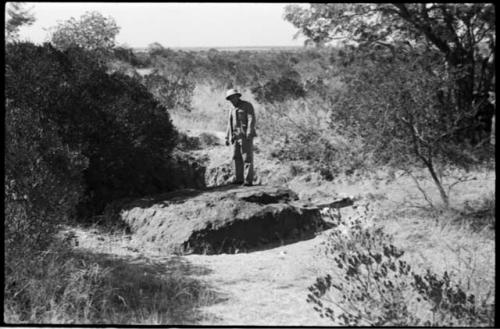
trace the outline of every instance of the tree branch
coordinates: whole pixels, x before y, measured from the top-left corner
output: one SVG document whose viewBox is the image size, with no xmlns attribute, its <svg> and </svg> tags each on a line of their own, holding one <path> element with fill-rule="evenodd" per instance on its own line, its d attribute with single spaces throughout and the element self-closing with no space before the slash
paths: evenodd
<svg viewBox="0 0 500 329">
<path fill-rule="evenodd" d="M 451 53 L 451 50 L 447 43 L 436 35 L 432 30 L 428 23 L 423 23 L 417 18 L 413 16 L 405 5 L 401 3 L 393 3 L 393 5 L 399 9 L 398 15 L 403 19 L 411 23 L 414 27 L 423 32 L 426 37 L 440 50 L 447 55 Z"/>
<path fill-rule="evenodd" d="M 429 205 L 434 209 L 436 209 L 433 203 L 430 199 L 426 191 L 423 189 L 418 181 L 409 170 L 406 170 L 407 174 L 411 177 L 415 184 L 417 188 L 422 194 Z"/>
<path fill-rule="evenodd" d="M 461 51 L 465 51 L 462 44 L 459 39 L 459 37 L 453 25 L 453 17 L 447 9 L 445 4 L 441 4 L 441 5 L 437 7 L 440 9 L 443 15 L 443 18 L 450 32 L 453 37 L 455 45 L 457 50 Z"/>
</svg>

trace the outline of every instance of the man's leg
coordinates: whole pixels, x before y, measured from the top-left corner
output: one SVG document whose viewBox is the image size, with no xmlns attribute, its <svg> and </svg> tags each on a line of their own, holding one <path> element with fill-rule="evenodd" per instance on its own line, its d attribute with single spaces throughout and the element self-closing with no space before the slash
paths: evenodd
<svg viewBox="0 0 500 329">
<path fill-rule="evenodd" d="M 244 138 L 242 141 L 242 152 L 244 164 L 244 184 L 247 185 L 252 185 L 253 183 L 253 138 Z"/>
<path fill-rule="evenodd" d="M 236 140 L 233 145 L 234 145 L 233 152 L 233 157 L 235 172 L 235 182 L 238 183 L 243 183 L 244 179 L 244 168 L 241 147 L 242 149 L 242 141 L 240 140 Z"/>
</svg>

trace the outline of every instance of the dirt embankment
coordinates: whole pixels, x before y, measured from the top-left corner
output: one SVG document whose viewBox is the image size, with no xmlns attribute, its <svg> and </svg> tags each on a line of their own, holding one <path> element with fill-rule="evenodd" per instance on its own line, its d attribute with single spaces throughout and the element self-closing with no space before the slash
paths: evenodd
<svg viewBox="0 0 500 329">
<path fill-rule="evenodd" d="M 201 254 L 236 253 L 262 248 L 269 245 L 286 243 L 311 238 L 317 233 L 327 228 L 327 223 L 323 221 L 318 208 L 309 208 L 299 202 L 296 194 L 291 190 L 280 187 L 263 186 L 243 187 L 235 185 L 227 185 L 200 190 L 188 189 L 131 201 L 117 202 L 108 207 L 107 214 L 127 224 L 133 233 L 134 239 L 160 246 L 166 252 L 199 253 Z"/>
</svg>

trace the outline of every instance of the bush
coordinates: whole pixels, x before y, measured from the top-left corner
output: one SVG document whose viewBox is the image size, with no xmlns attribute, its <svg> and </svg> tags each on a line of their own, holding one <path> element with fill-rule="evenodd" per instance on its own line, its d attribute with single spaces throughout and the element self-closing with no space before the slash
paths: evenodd
<svg viewBox="0 0 500 329">
<path fill-rule="evenodd" d="M 282 102 L 288 99 L 297 99 L 305 96 L 305 91 L 302 85 L 294 79 L 285 76 L 281 76 L 279 80 L 271 80 L 265 83 L 264 85 L 252 88 L 251 91 L 255 96 L 257 101 L 264 103 L 271 103 Z"/>
<path fill-rule="evenodd" d="M 190 136 L 183 132 L 179 132 L 177 145 L 178 149 L 183 150 L 197 150 L 201 148 L 201 146 L 200 139 L 196 137 Z"/>
<path fill-rule="evenodd" d="M 365 149 L 363 139 L 355 132 L 348 134 L 340 134 L 329 127 L 328 110 L 310 99 L 306 99 L 302 101 L 291 101 L 275 104 L 267 104 L 264 110 L 260 112 L 259 127 L 260 135 L 264 142 L 270 145 L 270 155 L 284 161 L 295 160 L 306 161 L 328 181 L 341 174 L 351 175 L 369 168 L 373 156 Z"/>
<path fill-rule="evenodd" d="M 317 278 L 316 283 L 309 287 L 309 293 L 307 300 L 321 316 L 329 318 L 333 321 L 339 320 L 346 326 L 368 325 L 377 326 L 491 326 L 493 322 L 494 306 L 478 302 L 473 294 L 469 294 L 460 286 L 451 280 L 450 275 L 446 272 L 441 276 L 427 270 L 424 275 L 413 272 L 410 265 L 403 259 L 404 252 L 391 244 L 391 238 L 380 229 L 369 226 L 365 227 L 368 211 L 364 208 L 364 213 L 359 217 L 346 221 L 339 218 L 334 218 L 338 227 L 330 234 L 323 251 L 333 259 L 340 274 L 336 279 L 330 274 Z"/>
<path fill-rule="evenodd" d="M 190 136 L 183 132 L 179 132 L 179 135 L 177 147 L 180 150 L 198 150 L 218 145 L 220 144 L 219 138 L 215 135 L 210 133 L 204 132 L 197 136 Z"/>
<path fill-rule="evenodd" d="M 288 87 L 277 87 L 291 90 L 289 87 L 301 86 L 303 82 L 301 77 L 305 77 L 304 80 L 309 80 L 311 75 L 315 78 L 318 73 L 324 78 L 328 77 L 330 72 L 326 68 L 330 68 L 329 60 L 331 51 L 306 50 L 299 49 L 291 51 L 220 51 L 212 48 L 206 51 L 186 51 L 164 48 L 160 45 L 153 45 L 148 52 L 139 52 L 135 54 L 136 58 L 127 59 L 128 62 L 139 68 L 149 66 L 165 72 L 164 76 L 171 81 L 179 79 L 184 79 L 196 84 L 209 84 L 218 89 L 225 89 L 235 86 L 248 89 L 261 86 L 272 81 L 275 86 L 278 81 L 282 80 Z M 119 53 L 120 58 L 127 58 Z"/>
<path fill-rule="evenodd" d="M 199 138 L 201 145 L 206 148 L 207 147 L 215 146 L 220 144 L 219 138 L 216 135 L 209 133 L 204 132 L 200 134 Z"/>
<path fill-rule="evenodd" d="M 440 165 L 452 164 L 467 169 L 491 157 L 492 153 L 487 144 L 473 146 L 467 132 L 474 126 L 476 107 L 465 108 L 454 105 L 453 101 L 456 96 L 453 93 L 456 76 L 449 71 L 438 53 L 402 47 L 396 47 L 397 52 L 377 48 L 373 49 L 358 49 L 355 53 L 357 58 L 347 66 L 342 77 L 345 87 L 337 99 L 332 102 L 331 122 L 335 124 L 334 129 L 341 128 L 340 133 L 345 134 L 355 131 L 362 137 L 367 151 L 376 155 L 375 162 L 379 165 L 390 165 L 396 168 L 407 170 L 414 164 L 426 168 L 440 192 L 444 205 L 449 206 L 449 197 L 444 189 L 436 168 Z"/>
<path fill-rule="evenodd" d="M 144 64 L 142 64 L 135 53 L 134 53 L 132 49 L 125 46 L 120 46 L 122 47 L 117 47 L 113 48 L 113 56 L 117 59 L 121 61 L 125 61 L 125 62 L 130 64 L 133 66 L 139 67 Z"/>
<path fill-rule="evenodd" d="M 72 149 L 63 143 L 57 132 L 57 127 L 45 114 L 26 107 L 16 107 L 7 98 L 5 118 L 6 122 L 5 147 L 5 190 L 4 199 L 5 211 L 4 234 L 5 258 L 4 267 L 5 278 L 4 293 L 7 301 L 24 289 L 24 283 L 31 270 L 40 266 L 38 261 L 41 252 L 49 246 L 58 229 L 58 225 L 74 215 L 76 205 L 82 196 L 84 188 L 81 172 L 88 166 L 88 159 L 77 149 Z"/>
<path fill-rule="evenodd" d="M 70 48 L 62 53 L 48 44 L 37 46 L 27 43 L 7 44 L 6 53 L 6 97 L 12 101 L 12 105 L 24 109 L 30 109 L 36 113 L 43 113 L 43 117 L 52 121 L 62 143 L 72 149 L 77 150 L 89 160 L 89 164 L 83 173 L 86 187 L 85 198 L 80 205 L 80 215 L 92 215 L 102 211 L 106 203 L 117 198 L 155 193 L 175 188 L 168 175 L 169 166 L 168 157 L 176 142 L 177 133 L 173 126 L 168 113 L 137 80 L 118 73 L 106 74 L 106 70 L 92 54 L 78 48 Z"/>
<path fill-rule="evenodd" d="M 191 100 L 194 88 L 194 84 L 188 80 L 168 78 L 158 72 L 144 76 L 142 82 L 146 87 L 165 108 L 172 109 L 180 109 L 188 111 L 191 111 Z"/>
</svg>

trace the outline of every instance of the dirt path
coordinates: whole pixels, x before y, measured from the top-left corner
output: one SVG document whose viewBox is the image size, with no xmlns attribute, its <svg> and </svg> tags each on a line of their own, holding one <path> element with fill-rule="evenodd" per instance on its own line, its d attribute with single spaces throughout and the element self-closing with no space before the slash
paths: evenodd
<svg viewBox="0 0 500 329">
<path fill-rule="evenodd" d="M 187 256 L 194 264 L 205 265 L 214 271 L 206 278 L 229 294 L 229 299 L 225 302 L 206 307 L 204 311 L 212 313 L 219 317 L 221 322 L 204 324 L 237 325 L 331 325 L 331 322 L 321 319 L 306 301 L 307 289 L 315 280 L 322 264 L 317 264 L 318 260 L 315 256 L 315 247 L 322 237 L 317 238 L 263 251 L 246 254 L 206 256 L 198 255 Z"/>
<path fill-rule="evenodd" d="M 288 325 L 321 326 L 332 325 L 332 322 L 321 318 L 306 301 L 307 289 L 329 264 L 319 259 L 317 247 L 324 238 L 324 232 L 315 238 L 271 249 L 249 253 L 236 254 L 175 256 L 180 262 L 192 264 L 191 268 L 206 268 L 202 273 L 182 273 L 205 282 L 220 295 L 222 301 L 200 308 L 205 318 L 198 325 L 268 325 L 273 326 Z M 150 263 L 172 267 L 171 257 L 134 248 L 130 238 L 126 236 L 114 236 L 92 229 L 72 228 L 79 241 L 77 248 L 96 253 L 104 253 Z"/>
<path fill-rule="evenodd" d="M 203 316 L 193 324 L 209 325 L 322 326 L 339 325 L 326 319 L 321 318 L 306 301 L 309 286 L 313 284 L 318 276 L 328 273 L 335 274 L 331 262 L 319 255 L 319 246 L 329 231 L 323 232 L 312 239 L 256 252 L 236 254 L 171 256 L 162 255 L 150 248 L 136 245 L 132 236 L 120 235 L 114 236 L 90 229 L 72 228 L 79 240 L 78 248 L 85 249 L 93 253 L 103 253 L 140 262 L 152 263 L 169 271 L 180 271 L 181 275 L 194 278 L 203 282 L 218 294 L 216 303 L 207 296 L 207 303 L 201 303 L 200 310 Z M 408 177 L 400 177 L 390 183 L 385 179 L 366 179 L 353 183 L 348 181 L 331 184 L 322 184 L 296 179 L 287 184 L 294 190 L 299 192 L 300 199 L 316 195 L 334 195 L 340 192 L 350 194 L 372 202 L 381 201 L 389 211 L 405 205 L 409 202 L 411 207 L 425 205 L 420 194 L 416 191 Z M 417 215 L 409 215 L 408 218 L 385 219 L 387 231 L 395 235 L 396 245 L 404 245 L 412 256 L 412 245 L 419 245 L 415 252 L 428 251 L 424 259 L 433 260 L 433 264 L 442 264 L 442 260 L 434 259 L 432 255 L 445 256 L 446 247 L 437 243 L 444 239 L 448 241 L 463 241 L 461 230 L 449 228 L 438 230 L 438 225 L 425 219 L 419 222 Z M 455 203 L 459 205 L 469 198 L 484 194 L 486 190 L 493 190 L 495 175 L 488 172 L 478 173 L 475 181 L 467 183 L 467 189 L 459 189 L 452 195 Z M 231 148 L 216 146 L 201 152 L 210 158 L 210 167 L 222 166 L 230 158 Z M 259 163 L 262 172 L 268 171 L 277 177 L 281 176 L 279 170 L 289 170 L 262 158 Z M 434 199 L 439 200 L 431 182 L 427 181 L 425 187 L 434 194 Z M 427 236 L 417 235 L 422 232 L 430 232 Z M 193 271 L 192 268 L 202 268 L 204 271 Z M 181 266 L 186 263 L 193 266 Z"/>
</svg>

